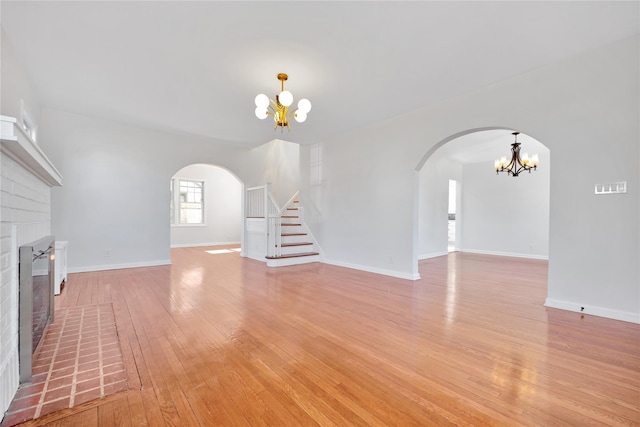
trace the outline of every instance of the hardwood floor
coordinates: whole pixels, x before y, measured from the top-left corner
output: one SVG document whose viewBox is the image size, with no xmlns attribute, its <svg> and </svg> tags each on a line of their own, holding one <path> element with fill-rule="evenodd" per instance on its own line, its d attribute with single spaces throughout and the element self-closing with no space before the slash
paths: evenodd
<svg viewBox="0 0 640 427">
<path fill-rule="evenodd" d="M 130 390 L 24 423 L 28 426 L 234 426 L 257 425 L 282 426 L 448 426 L 640 425 L 640 325 L 545 308 L 547 262 L 458 253 L 419 262 L 422 280 L 412 282 L 318 263 L 267 270 L 263 263 L 240 257 L 238 253 L 208 254 L 205 248 L 172 249 L 172 266 L 73 274 L 56 304 L 57 308 L 112 302 Z"/>
</svg>

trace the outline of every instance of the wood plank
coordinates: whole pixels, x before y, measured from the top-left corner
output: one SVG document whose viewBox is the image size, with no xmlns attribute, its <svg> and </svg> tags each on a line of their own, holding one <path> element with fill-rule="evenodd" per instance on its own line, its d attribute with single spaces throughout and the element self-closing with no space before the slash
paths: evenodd
<svg viewBox="0 0 640 427">
<path fill-rule="evenodd" d="M 208 248 L 172 248 L 172 266 L 71 274 L 63 293 L 56 298 L 56 308 L 99 303 L 112 303 L 130 390 L 49 415 L 24 425 L 165 425 L 170 426 L 311 425 L 364 426 L 373 425 L 436 426 L 457 425 L 479 426 L 598 425 L 621 426 L 640 425 L 640 325 L 545 308 L 547 261 L 458 253 L 419 262 L 421 280 L 409 281 L 318 263 L 270 269 L 262 263 L 240 257 L 238 253 L 207 254 Z"/>
</svg>

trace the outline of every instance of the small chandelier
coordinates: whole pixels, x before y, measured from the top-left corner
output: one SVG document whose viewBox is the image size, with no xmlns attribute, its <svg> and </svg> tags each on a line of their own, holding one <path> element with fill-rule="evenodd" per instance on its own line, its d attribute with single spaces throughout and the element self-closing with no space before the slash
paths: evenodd
<svg viewBox="0 0 640 427">
<path fill-rule="evenodd" d="M 275 123 L 274 130 L 281 126 L 281 131 L 286 127 L 290 131 L 289 119 L 293 116 L 297 122 L 301 123 L 305 121 L 307 117 L 307 113 L 311 110 L 311 104 L 309 100 L 304 98 L 299 100 L 297 108 L 292 112 L 288 111 L 293 102 L 293 96 L 290 92 L 285 90 L 284 86 L 284 82 L 288 79 L 288 75 L 284 73 L 280 73 L 276 76 L 281 82 L 281 92 L 276 96 L 276 100 L 271 100 L 266 94 L 260 94 L 255 97 L 255 103 L 256 107 L 255 112 L 256 116 L 260 119 L 264 119 L 269 115 L 273 116 Z"/>
<path fill-rule="evenodd" d="M 537 154 L 533 154 L 530 159 L 528 154 L 525 152 L 521 158 L 520 154 L 520 144 L 517 140 L 518 132 L 513 132 L 515 139 L 514 143 L 511 146 L 511 160 L 507 163 L 506 157 L 502 157 L 498 160 L 495 160 L 495 169 L 497 174 L 500 172 L 505 172 L 509 175 L 516 177 L 523 171 L 528 171 L 530 174 L 532 169 L 535 171 L 539 162 Z"/>
</svg>

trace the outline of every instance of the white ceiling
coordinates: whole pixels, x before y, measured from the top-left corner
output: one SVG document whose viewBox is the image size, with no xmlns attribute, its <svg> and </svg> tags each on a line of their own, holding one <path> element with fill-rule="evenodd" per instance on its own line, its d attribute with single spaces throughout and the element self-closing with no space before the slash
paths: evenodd
<svg viewBox="0 0 640 427">
<path fill-rule="evenodd" d="M 0 1 L 1 24 L 27 71 L 42 105 L 178 134 L 197 135 L 252 147 L 277 138 L 308 144 L 472 90 L 638 33 L 639 2 L 366 2 L 179 2 L 157 1 L 127 2 L 18 2 Z M 271 120 L 259 121 L 254 114 L 254 96 L 262 92 L 274 97 L 279 88 L 276 73 L 289 73 L 287 88 L 297 98 L 308 97 L 314 105 L 305 124 L 293 123 L 290 133 L 274 133 Z"/>
</svg>

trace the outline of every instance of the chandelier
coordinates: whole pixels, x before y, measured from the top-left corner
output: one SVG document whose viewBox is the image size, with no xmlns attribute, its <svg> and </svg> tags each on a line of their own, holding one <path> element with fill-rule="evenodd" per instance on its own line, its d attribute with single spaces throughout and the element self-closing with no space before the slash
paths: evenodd
<svg viewBox="0 0 640 427">
<path fill-rule="evenodd" d="M 513 132 L 515 139 L 513 144 L 511 144 L 511 158 L 508 164 L 505 156 L 495 161 L 495 169 L 497 174 L 500 172 L 505 172 L 509 175 L 516 177 L 523 171 L 527 171 L 531 174 L 531 169 L 536 170 L 539 161 L 537 154 L 532 154 L 531 159 L 527 153 L 525 153 L 520 157 L 520 144 L 517 140 L 518 132 Z"/>
<path fill-rule="evenodd" d="M 293 116 L 296 121 L 300 123 L 305 121 L 308 113 L 311 109 L 311 102 L 307 99 L 300 99 L 296 109 L 290 112 L 290 107 L 293 102 L 293 96 L 290 92 L 285 90 L 284 86 L 284 82 L 288 79 L 288 75 L 284 73 L 280 73 L 276 76 L 281 82 L 281 92 L 276 97 L 275 101 L 271 99 L 265 94 L 260 94 L 255 97 L 255 103 L 256 107 L 255 112 L 256 116 L 260 119 L 265 119 L 268 115 L 272 115 L 275 122 L 274 130 L 281 126 L 281 132 L 285 127 L 290 131 L 289 119 Z"/>
</svg>

